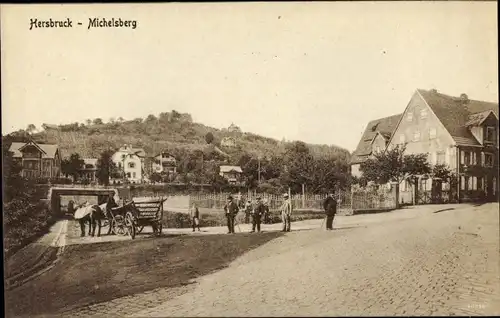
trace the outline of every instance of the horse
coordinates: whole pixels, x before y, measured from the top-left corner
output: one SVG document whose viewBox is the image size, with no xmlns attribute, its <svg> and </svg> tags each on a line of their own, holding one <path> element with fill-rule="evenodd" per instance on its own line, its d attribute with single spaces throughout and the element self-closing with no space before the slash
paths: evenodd
<svg viewBox="0 0 500 318">
<path fill-rule="evenodd" d="M 83 206 L 75 212 L 75 219 L 79 220 L 81 231 L 81 237 L 85 236 L 85 223 L 89 223 L 89 236 L 95 237 L 95 230 L 98 225 L 98 232 L 97 236 L 100 237 L 102 225 L 101 221 L 107 219 L 109 209 L 113 208 L 118 206 L 111 196 L 106 203 L 99 205 L 85 205 Z M 108 235 L 110 234 L 112 225 L 110 220 Z"/>
</svg>

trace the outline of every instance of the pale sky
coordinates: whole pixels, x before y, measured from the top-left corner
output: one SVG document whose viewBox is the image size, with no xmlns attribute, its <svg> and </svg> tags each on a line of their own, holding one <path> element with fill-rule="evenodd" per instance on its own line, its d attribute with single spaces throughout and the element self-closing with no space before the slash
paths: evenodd
<svg viewBox="0 0 500 318">
<path fill-rule="evenodd" d="M 498 102 L 497 2 L 446 2 L 370 3 L 311 2 L 307 3 L 125 4 L 47 5 L 1 5 L 2 93 L 2 134 L 23 128 L 32 123 L 39 127 L 42 123 L 61 124 L 99 117 L 106 121 L 111 117 L 130 119 L 173 110 L 191 113 L 195 121 L 218 128 L 228 127 L 233 121 L 244 130 L 274 138 L 335 145 L 354 150 L 368 121 L 402 112 L 417 88 L 427 89 L 436 88 L 439 92 L 457 96 L 466 92 L 470 98 Z M 137 19 L 137 28 L 87 28 L 89 17 Z M 31 18 L 73 20 L 74 28 L 29 30 Z"/>
</svg>

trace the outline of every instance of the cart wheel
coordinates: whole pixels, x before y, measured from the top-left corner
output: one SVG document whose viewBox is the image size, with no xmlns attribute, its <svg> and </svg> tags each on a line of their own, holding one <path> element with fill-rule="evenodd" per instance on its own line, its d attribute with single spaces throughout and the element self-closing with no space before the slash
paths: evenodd
<svg viewBox="0 0 500 318">
<path fill-rule="evenodd" d="M 143 230 L 144 228 L 144 226 L 139 226 L 136 231 L 138 233 L 136 234 L 140 234 Z"/>
<path fill-rule="evenodd" d="M 136 231 L 136 230 L 133 217 L 131 213 L 129 212 L 128 211 L 125 217 L 125 224 L 127 228 L 128 232 L 132 239 L 135 239 Z"/>
<path fill-rule="evenodd" d="M 118 215 L 116 216 L 115 217 L 115 221 L 111 223 L 113 223 L 113 232 L 115 235 L 119 235 L 122 236 L 127 234 L 126 228 L 125 225 L 125 220 L 123 216 L 119 215 Z"/>
</svg>

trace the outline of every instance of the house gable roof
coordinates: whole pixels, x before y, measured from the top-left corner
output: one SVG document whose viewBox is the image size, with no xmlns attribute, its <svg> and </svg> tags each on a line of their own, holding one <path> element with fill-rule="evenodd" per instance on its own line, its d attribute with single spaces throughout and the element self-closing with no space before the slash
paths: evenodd
<svg viewBox="0 0 500 318">
<path fill-rule="evenodd" d="M 476 113 L 469 115 L 469 119 L 466 124 L 467 127 L 472 126 L 478 126 L 482 124 L 489 116 L 493 116 L 496 117 L 495 113 L 491 110 L 487 110 L 479 113 Z M 496 119 L 498 120 L 498 116 Z"/>
<path fill-rule="evenodd" d="M 455 97 L 439 93 L 435 91 L 429 91 L 421 89 L 417 89 L 418 92 L 426 102 L 458 145 L 480 146 L 480 144 L 468 129 L 467 125 L 471 120 L 471 115 L 491 111 L 498 117 L 498 103 L 473 100 L 468 99 L 465 101 L 460 97 Z"/>
<path fill-rule="evenodd" d="M 57 153 L 59 148 L 58 145 L 52 144 L 42 144 L 34 143 L 35 146 L 39 148 L 42 152 L 42 158 L 50 159 L 54 159 Z M 13 142 L 10 147 L 10 151 L 13 152 L 13 157 L 16 158 L 21 158 L 22 154 L 21 149 L 25 146 L 31 143 Z"/>
<path fill-rule="evenodd" d="M 237 166 L 233 166 L 224 165 L 220 166 L 220 172 L 225 173 L 226 173 L 234 171 L 240 173 L 242 173 L 242 171 L 241 167 Z"/>
<path fill-rule="evenodd" d="M 391 116 L 377 119 L 369 122 L 356 149 L 353 153 L 351 159 L 351 164 L 360 163 L 364 161 L 368 155 L 372 153 L 371 145 L 377 134 L 381 134 L 387 141 L 394 131 L 402 115 L 403 114 L 398 114 Z"/>
</svg>

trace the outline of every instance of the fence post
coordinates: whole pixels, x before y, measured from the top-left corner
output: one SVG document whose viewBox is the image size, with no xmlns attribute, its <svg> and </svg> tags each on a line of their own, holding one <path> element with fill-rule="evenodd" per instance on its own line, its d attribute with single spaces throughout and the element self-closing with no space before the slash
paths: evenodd
<svg viewBox="0 0 500 318">
<path fill-rule="evenodd" d="M 302 184 L 302 208 L 305 209 L 305 184 Z"/>
</svg>

